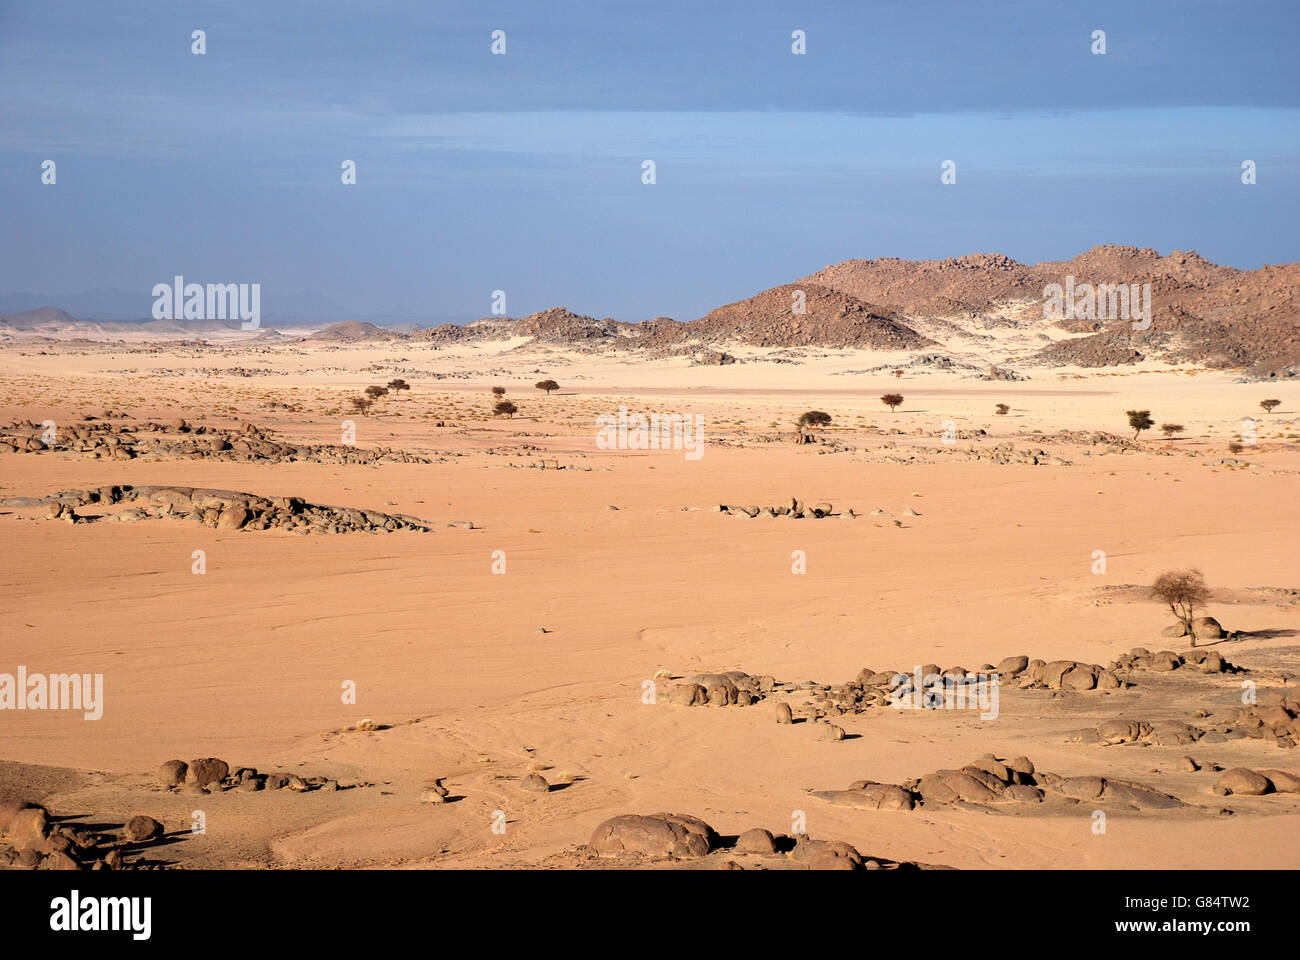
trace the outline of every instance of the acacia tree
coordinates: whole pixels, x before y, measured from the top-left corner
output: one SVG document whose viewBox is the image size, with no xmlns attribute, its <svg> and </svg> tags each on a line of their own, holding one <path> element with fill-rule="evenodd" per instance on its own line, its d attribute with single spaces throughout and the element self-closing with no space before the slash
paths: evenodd
<svg viewBox="0 0 1300 960">
<path fill-rule="evenodd" d="M 386 389 L 396 394 L 402 391 L 410 391 L 410 385 L 404 379 L 399 378 L 389 381 Z"/>
<path fill-rule="evenodd" d="M 1280 405 L 1281 401 L 1277 399 L 1266 399 L 1259 404 L 1266 412 L 1271 414 L 1274 408 Z"/>
<path fill-rule="evenodd" d="M 549 379 L 535 383 L 535 387 L 538 389 L 543 390 L 549 395 L 553 390 L 558 390 L 560 385 L 556 381 Z"/>
<path fill-rule="evenodd" d="M 1126 412 L 1129 424 L 1135 431 L 1134 439 L 1136 440 L 1142 431 L 1148 429 L 1154 425 L 1154 421 L 1150 416 L 1150 410 L 1130 410 Z"/>
<path fill-rule="evenodd" d="M 498 416 L 503 415 L 508 415 L 511 419 L 518 409 L 515 404 L 507 400 L 504 400 L 497 403 L 494 408 L 494 415 Z"/>
<path fill-rule="evenodd" d="M 372 402 L 388 394 L 388 388 L 376 385 L 373 385 L 366 388 L 364 392 L 367 396 L 371 398 Z"/>
<path fill-rule="evenodd" d="M 831 415 L 823 411 L 817 410 L 809 410 L 800 415 L 797 421 L 797 425 L 801 430 L 806 427 L 823 427 L 829 425 L 832 420 Z"/>
<path fill-rule="evenodd" d="M 491 392 L 495 397 L 500 398 L 504 397 L 507 389 L 501 386 L 495 386 L 491 388 Z"/>
<path fill-rule="evenodd" d="M 1010 409 L 1009 405 L 1002 403 L 998 403 L 996 406 L 996 414 L 1001 415 L 1005 415 L 1009 413 Z"/>
<path fill-rule="evenodd" d="M 905 372 L 902 369 L 896 369 L 892 371 L 895 378 L 901 378 Z"/>
<path fill-rule="evenodd" d="M 902 395 L 895 393 L 889 393 L 880 397 L 881 402 L 888 406 L 892 411 L 903 402 L 904 398 Z"/>
<path fill-rule="evenodd" d="M 367 415 L 373 403 L 373 399 L 367 396 L 358 396 L 350 398 L 350 403 L 353 407 L 354 411 L 362 415 Z"/>
<path fill-rule="evenodd" d="M 1192 624 L 1196 608 L 1206 603 L 1209 598 L 1209 591 L 1199 570 L 1195 569 L 1166 572 L 1157 577 L 1151 588 L 1152 596 L 1166 603 L 1176 618 L 1182 623 L 1194 647 L 1196 642 L 1196 637 L 1192 630 Z"/>
<path fill-rule="evenodd" d="M 1160 430 L 1163 432 L 1167 439 L 1171 439 L 1174 434 L 1183 432 L 1185 429 L 1183 425 L 1170 423 L 1161 424 Z"/>
</svg>

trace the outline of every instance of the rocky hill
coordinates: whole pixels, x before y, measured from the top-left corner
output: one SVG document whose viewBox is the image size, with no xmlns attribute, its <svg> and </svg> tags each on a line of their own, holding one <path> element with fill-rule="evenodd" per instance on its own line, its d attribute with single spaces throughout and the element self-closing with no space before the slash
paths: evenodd
<svg viewBox="0 0 1300 960">
<path fill-rule="evenodd" d="M 341 343 L 400 341 L 439 344 L 519 341 L 519 346 L 548 345 L 588 352 L 615 349 L 638 350 L 647 356 L 724 355 L 729 347 L 861 349 L 887 351 L 944 351 L 968 366 L 975 361 L 1033 366 L 1121 366 L 1149 360 L 1247 370 L 1253 376 L 1300 375 L 1300 262 L 1245 271 L 1213 263 L 1196 253 L 1110 245 L 1094 248 L 1065 261 L 1024 264 L 1000 254 L 976 254 L 943 260 L 911 261 L 894 258 L 845 261 L 682 323 L 662 316 L 640 324 L 598 319 L 559 306 L 520 318 L 490 317 L 462 325 L 448 323 L 408 333 L 357 320 L 333 324 L 308 336 L 311 341 Z M 237 333 L 238 321 L 113 323 L 79 321 L 54 307 L 0 319 L 0 339 L 46 337 L 51 339 L 200 336 Z M 1149 288 L 1149 324 L 1134 330 L 1139 310 L 1114 317 L 1099 297 L 1100 311 L 1044 316 L 1048 285 L 1067 285 L 1077 290 L 1082 284 Z"/>
</svg>

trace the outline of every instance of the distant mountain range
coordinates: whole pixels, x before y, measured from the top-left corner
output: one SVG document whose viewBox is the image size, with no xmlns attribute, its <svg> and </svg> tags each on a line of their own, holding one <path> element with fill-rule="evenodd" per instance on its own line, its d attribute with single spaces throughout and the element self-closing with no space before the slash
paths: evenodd
<svg viewBox="0 0 1300 960">
<path fill-rule="evenodd" d="M 281 323 L 263 313 L 263 332 L 290 328 L 318 341 L 406 340 L 438 344 L 515 339 L 582 350 L 642 349 L 657 356 L 706 353 L 715 357 L 728 346 L 945 352 L 1038 365 L 1116 366 L 1152 359 L 1222 368 L 1246 368 L 1257 375 L 1300 368 L 1300 262 L 1247 271 L 1215 264 L 1192 252 L 1162 255 L 1151 249 L 1102 245 L 1066 261 L 1027 265 L 998 254 L 979 254 L 937 261 L 849 260 L 712 311 L 688 323 L 660 317 L 637 324 L 582 316 L 561 306 L 520 318 L 497 317 L 420 326 L 410 321 L 389 326 L 380 319 Z M 45 307 L 0 317 L 0 337 L 115 338 L 127 330 L 135 336 L 171 339 L 237 332 L 238 321 L 152 321 L 122 324 L 73 318 L 76 311 Z M 1090 304 L 1085 292 L 1103 285 L 1121 285 L 1134 296 L 1126 312 L 1108 310 L 1121 303 L 1104 289 Z M 1045 317 L 1044 306 L 1053 284 L 1066 291 L 1064 312 Z M 1145 296 L 1149 314 L 1138 313 Z M 0 298 L 0 311 L 12 298 Z"/>
<path fill-rule="evenodd" d="M 10 317 L 54 305 L 81 320 L 140 323 L 152 320 L 154 298 L 146 293 L 115 288 L 101 288 L 69 294 L 18 293 L 0 294 L 0 317 Z M 396 309 L 370 312 L 361 317 L 317 291 L 292 292 L 278 295 L 264 287 L 262 301 L 262 325 L 317 326 L 344 319 L 359 319 L 385 326 L 409 325 L 413 328 L 447 322 L 466 322 L 473 317 L 448 315 L 416 315 Z"/>
</svg>

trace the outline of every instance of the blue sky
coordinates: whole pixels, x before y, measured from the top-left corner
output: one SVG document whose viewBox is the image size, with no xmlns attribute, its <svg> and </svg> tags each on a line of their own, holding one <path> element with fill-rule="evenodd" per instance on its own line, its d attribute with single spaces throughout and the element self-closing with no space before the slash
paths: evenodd
<svg viewBox="0 0 1300 960">
<path fill-rule="evenodd" d="M 582 313 L 633 320 L 661 314 L 686 319 L 848 257 L 932 258 L 997 251 L 1028 262 L 1064 258 L 1101 242 L 1190 250 L 1242 268 L 1300 259 L 1300 6 L 1293 2 L 844 2 L 367 2 L 0 2 L 0 294 L 116 288 L 141 294 L 178 273 L 196 282 L 261 282 L 264 312 L 293 312 L 305 304 L 346 313 L 469 318 L 488 314 L 492 290 L 505 289 L 512 316 L 561 304 Z M 57 185 L 40 184 L 41 161 L 57 162 Z M 490 54 L 492 30 L 506 31 L 507 55 Z M 357 185 L 340 183 L 341 161 L 357 162 Z M 191 31 L 206 30 L 207 54 L 191 54 Z M 1258 183 L 1240 184 L 1243 159 L 1256 161 Z M 792 30 L 806 31 L 807 54 L 791 54 Z M 657 183 L 641 184 L 642 160 L 656 161 Z M 940 183 L 942 161 L 957 163 L 957 183 Z M 1095 29 L 1106 31 L 1106 55 L 1090 53 Z"/>
</svg>

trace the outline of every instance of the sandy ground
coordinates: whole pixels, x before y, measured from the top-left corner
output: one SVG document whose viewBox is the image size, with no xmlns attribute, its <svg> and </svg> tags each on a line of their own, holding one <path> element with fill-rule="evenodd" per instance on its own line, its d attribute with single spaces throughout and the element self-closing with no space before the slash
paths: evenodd
<svg viewBox="0 0 1300 960">
<path fill-rule="evenodd" d="M 888 355 L 812 350 L 804 363 L 700 367 L 555 352 L 287 345 L 188 355 L 10 346 L 0 353 L 0 418 L 70 423 L 111 408 L 136 418 L 228 426 L 246 419 L 295 440 L 338 444 L 347 396 L 403 375 L 414 389 L 357 421 L 357 442 L 442 457 L 433 464 L 354 465 L 89 459 L 72 453 L 0 456 L 0 498 L 121 483 L 206 486 L 409 514 L 434 522 L 436 532 L 302 537 L 280 532 L 219 531 L 181 521 L 63 524 L 34 509 L 0 508 L 0 670 L 103 673 L 106 705 L 99 721 L 53 711 L 5 711 L 0 726 L 0 794 L 38 799 L 53 811 L 110 820 L 145 811 L 179 834 L 164 858 L 181 866 L 555 866 L 607 816 L 668 810 L 699 816 L 725 835 L 756 826 L 787 833 L 802 810 L 810 836 L 849 841 L 865 854 L 960 867 L 1300 867 L 1300 796 L 1215 797 L 1211 765 L 1300 769 L 1300 753 L 1253 739 L 1164 747 L 1079 744 L 1068 734 L 1110 717 L 1183 720 L 1240 703 L 1241 677 L 1181 671 L 1110 694 L 1004 689 L 996 721 L 968 711 L 882 711 L 839 718 L 850 739 L 819 741 L 815 724 L 776 725 L 771 704 L 715 708 L 643 703 L 643 684 L 657 673 L 741 670 L 789 681 L 847 682 L 860 671 L 993 663 L 1008 655 L 1105 663 L 1133 647 L 1186 649 L 1159 635 L 1171 617 L 1137 589 L 1168 568 L 1197 565 L 1217 594 L 1208 612 L 1248 637 L 1216 647 L 1266 691 L 1282 690 L 1300 670 L 1300 605 L 1257 589 L 1300 587 L 1300 385 L 1236 384 L 1234 374 L 1135 368 L 1119 375 L 1037 370 L 1026 383 L 986 382 L 937 373 L 895 377 L 847 373 L 892 362 Z M 1041 770 L 1139 780 L 1190 805 L 1176 813 L 1112 810 L 1106 834 L 1094 833 L 1090 807 L 1067 813 L 927 806 L 910 812 L 848 810 L 807 795 L 864 778 L 894 783 L 987 754 L 1029 756 Z M 340 792 L 175 794 L 155 783 L 161 761 L 203 757 L 360 783 Z M 595 418 L 625 405 L 634 411 L 704 415 L 705 455 L 597 449 Z M 1043 438 L 1064 430 L 1126 432 L 1125 409 L 1186 426 L 1179 440 L 1144 434 L 1141 452 L 1113 453 Z M 991 434 L 953 449 L 1011 441 L 1066 458 L 1070 465 L 999 464 L 944 455 L 944 424 Z M 752 520 L 712 511 L 715 504 L 776 504 L 793 497 L 890 517 Z M 832 413 L 835 448 L 774 440 L 810 407 Z M 1254 414 L 1259 440 L 1225 466 L 1228 442 Z M 495 383 L 521 406 L 513 421 L 490 417 Z M 251 377 L 193 375 L 198 368 L 237 366 L 279 372 Z M 444 778 L 454 803 L 419 803 L 429 778 Z M 547 795 L 521 791 L 518 779 L 536 768 L 556 787 Z M 546 375 L 564 386 L 549 398 L 530 386 Z M 185 833 L 196 809 L 206 814 L 206 835 Z M 894 390 L 906 399 L 893 413 L 876 398 Z M 191 573 L 192 551 L 206 551 L 207 574 Z M 806 554 L 806 574 L 792 573 L 792 552 Z M 1256 406 L 1266 396 L 1283 402 L 1270 416 Z M 1200 773 L 1181 772 L 1184 754 L 1203 764 Z M 1106 551 L 1106 573 L 1093 573 L 1095 550 Z M 356 683 L 355 705 L 340 698 L 346 681 Z M 566 469 L 528 469 L 547 457 Z M 385 729 L 348 730 L 365 718 Z"/>
</svg>

